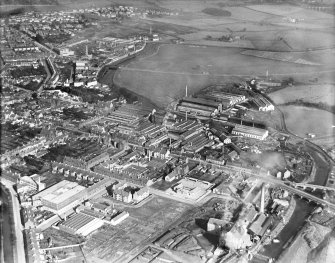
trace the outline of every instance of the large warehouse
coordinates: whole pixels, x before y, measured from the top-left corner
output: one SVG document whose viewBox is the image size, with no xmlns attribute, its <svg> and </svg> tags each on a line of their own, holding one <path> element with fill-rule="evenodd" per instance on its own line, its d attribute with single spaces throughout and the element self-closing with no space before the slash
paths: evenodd
<svg viewBox="0 0 335 263">
<path fill-rule="evenodd" d="M 197 97 L 213 101 L 218 101 L 222 104 L 222 108 L 227 108 L 239 103 L 243 102 L 246 99 L 244 95 L 234 94 L 229 93 L 220 91 L 213 91 L 206 94 L 201 94 L 197 95 Z"/>
<path fill-rule="evenodd" d="M 176 105 L 176 110 L 180 111 L 181 112 L 187 112 L 193 114 L 205 116 L 211 116 L 213 113 L 222 111 L 222 105 L 220 102 L 214 101 L 209 100 L 201 98 L 185 97 L 179 101 L 178 105 Z"/>
<path fill-rule="evenodd" d="M 238 135 L 255 139 L 262 140 L 266 139 L 268 135 L 268 130 L 263 129 L 249 126 L 241 125 L 236 125 L 233 130 L 231 134 Z"/>
<path fill-rule="evenodd" d="M 79 213 L 70 217 L 70 218 L 60 225 L 60 229 L 61 229 L 72 234 L 79 234 L 85 236 L 86 236 L 100 227 L 104 224 L 103 220 L 94 217 L 83 213 Z"/>
<path fill-rule="evenodd" d="M 64 180 L 44 190 L 33 196 L 33 200 L 41 200 L 42 204 L 48 209 L 53 212 L 58 212 L 64 208 L 68 206 L 74 206 L 78 203 L 82 202 L 87 196 L 87 190 L 84 186 L 80 186 L 77 182 L 71 182 L 67 180 Z"/>
</svg>

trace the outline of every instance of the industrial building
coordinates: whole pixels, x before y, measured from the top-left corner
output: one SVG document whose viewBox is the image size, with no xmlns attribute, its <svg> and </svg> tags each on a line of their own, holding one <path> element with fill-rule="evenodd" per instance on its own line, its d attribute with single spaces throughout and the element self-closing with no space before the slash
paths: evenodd
<svg viewBox="0 0 335 263">
<path fill-rule="evenodd" d="M 176 185 L 171 188 L 170 188 L 165 192 L 168 194 L 182 198 L 189 199 L 196 201 L 200 200 L 202 198 L 211 192 L 209 191 L 213 186 L 213 184 L 209 182 L 187 177 L 180 180 L 177 185 Z"/>
<path fill-rule="evenodd" d="M 128 217 L 129 217 L 129 213 L 125 211 L 122 212 L 122 213 L 113 218 L 112 217 L 111 223 L 112 225 L 116 225 L 120 223 Z"/>
<path fill-rule="evenodd" d="M 116 110 L 108 115 L 109 116 L 105 118 L 115 124 L 132 125 L 137 125 L 139 121 L 139 117 L 135 116 L 131 113 L 128 113 L 120 110 Z"/>
<path fill-rule="evenodd" d="M 150 122 L 146 123 L 145 123 L 138 128 L 138 131 L 140 134 L 148 136 L 149 138 L 153 138 L 163 132 L 166 129 L 163 126 L 150 123 Z"/>
<path fill-rule="evenodd" d="M 196 96 L 199 98 L 201 98 L 209 100 L 221 102 L 222 108 L 228 108 L 238 103 L 244 102 L 246 98 L 245 97 L 244 95 L 234 94 L 225 92 L 217 91 L 213 91 L 206 94 L 200 94 Z"/>
<path fill-rule="evenodd" d="M 191 120 L 187 120 L 185 121 L 177 122 L 172 125 L 172 129 L 174 130 L 181 131 L 186 131 L 192 129 L 197 125 L 197 121 Z"/>
<path fill-rule="evenodd" d="M 200 133 L 196 133 L 181 143 L 185 151 L 196 153 L 200 151 L 206 147 L 214 144 L 213 140 L 211 140 L 206 136 L 204 132 L 198 132 Z"/>
<path fill-rule="evenodd" d="M 73 234 L 78 234 L 84 236 L 86 236 L 97 229 L 101 227 L 104 223 L 104 221 L 98 218 L 83 213 L 79 213 L 72 216 L 59 226 L 60 229 L 66 232 Z"/>
<path fill-rule="evenodd" d="M 265 215 L 261 213 L 254 222 L 250 225 L 249 230 L 249 231 L 255 235 L 259 236 L 263 236 L 263 235 L 268 228 L 271 223 L 271 219 L 270 217 L 266 217 Z"/>
<path fill-rule="evenodd" d="M 268 135 L 268 130 L 263 129 L 250 126 L 240 125 L 236 124 L 232 132 L 232 134 L 236 135 L 240 135 L 246 137 L 255 139 L 262 140 L 266 139 Z"/>
<path fill-rule="evenodd" d="M 207 231 L 211 231 L 219 229 L 221 230 L 223 226 L 224 227 L 225 226 L 227 222 L 224 220 L 219 219 L 215 218 L 210 218 L 207 224 Z"/>
<path fill-rule="evenodd" d="M 180 100 L 179 104 L 176 106 L 176 110 L 183 112 L 192 113 L 190 114 L 200 115 L 208 117 L 217 112 L 221 112 L 222 110 L 222 104 L 219 102 L 200 98 L 184 97 L 184 98 Z"/>
<path fill-rule="evenodd" d="M 75 182 L 71 182 L 67 180 L 64 180 L 44 190 L 33 196 L 33 200 L 41 200 L 42 205 L 49 210 L 53 212 L 58 213 L 62 209 L 66 207 L 73 207 L 81 202 L 86 199 L 87 195 L 87 189 Z"/>
<path fill-rule="evenodd" d="M 274 106 L 273 105 L 269 100 L 264 97 L 260 95 L 255 95 L 254 99 L 253 97 L 253 102 L 254 102 L 256 106 L 259 111 L 272 111 L 274 110 Z"/>
<path fill-rule="evenodd" d="M 210 117 L 213 113 L 214 111 L 210 109 L 205 109 L 195 106 L 187 106 L 183 103 L 179 104 L 176 109 L 181 112 L 190 113 L 192 115 L 199 115 L 207 117 Z"/>
</svg>

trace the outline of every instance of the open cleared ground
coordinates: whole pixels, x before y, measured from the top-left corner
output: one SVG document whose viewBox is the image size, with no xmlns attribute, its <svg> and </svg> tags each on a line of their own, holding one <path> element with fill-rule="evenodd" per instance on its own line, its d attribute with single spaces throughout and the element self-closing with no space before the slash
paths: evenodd
<svg viewBox="0 0 335 263">
<path fill-rule="evenodd" d="M 311 108 L 304 107 L 300 106 L 283 106 L 279 108 L 284 112 L 285 119 L 288 130 L 302 137 L 306 137 L 306 133 L 313 133 L 317 136 L 321 136 L 332 135 L 335 131 L 333 127 L 335 119 L 335 115 L 331 113 L 322 110 Z"/>
<path fill-rule="evenodd" d="M 155 197 L 139 208 L 128 208 L 127 210 L 130 215 L 126 220 L 114 227 L 106 225 L 93 234 L 85 245 L 84 250 L 85 255 L 89 258 L 89 262 L 114 262 L 118 259 L 122 262 L 129 262 L 126 260 L 121 260 L 120 258 L 126 255 L 131 251 L 134 253 L 144 247 L 147 242 L 165 228 L 179 218 L 189 207 L 188 205 L 159 197 Z M 138 248 L 135 252 L 134 248 Z"/>
</svg>

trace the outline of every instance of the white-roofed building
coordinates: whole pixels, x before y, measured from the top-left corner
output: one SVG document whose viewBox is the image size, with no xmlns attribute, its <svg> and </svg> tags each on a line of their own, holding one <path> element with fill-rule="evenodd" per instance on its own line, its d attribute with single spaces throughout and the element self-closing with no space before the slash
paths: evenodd
<svg viewBox="0 0 335 263">
<path fill-rule="evenodd" d="M 43 206 L 44 206 L 49 210 L 53 212 L 57 212 L 63 208 L 67 207 L 71 208 L 71 204 L 77 204 L 79 200 L 83 201 L 87 196 L 87 191 L 85 187 L 78 184 L 79 183 L 64 180 L 44 190 L 33 196 L 33 200 L 41 200 Z"/>
</svg>

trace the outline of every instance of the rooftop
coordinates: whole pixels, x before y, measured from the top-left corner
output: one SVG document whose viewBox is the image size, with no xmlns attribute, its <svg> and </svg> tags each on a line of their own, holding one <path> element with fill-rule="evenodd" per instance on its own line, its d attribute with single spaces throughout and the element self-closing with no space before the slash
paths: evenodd
<svg viewBox="0 0 335 263">
<path fill-rule="evenodd" d="M 64 180 L 54 185 L 35 195 L 35 199 L 39 197 L 44 199 L 44 200 L 58 204 L 62 202 L 72 196 L 86 189 L 84 186 L 80 186 L 77 182 L 71 182 L 67 180 Z"/>
</svg>

